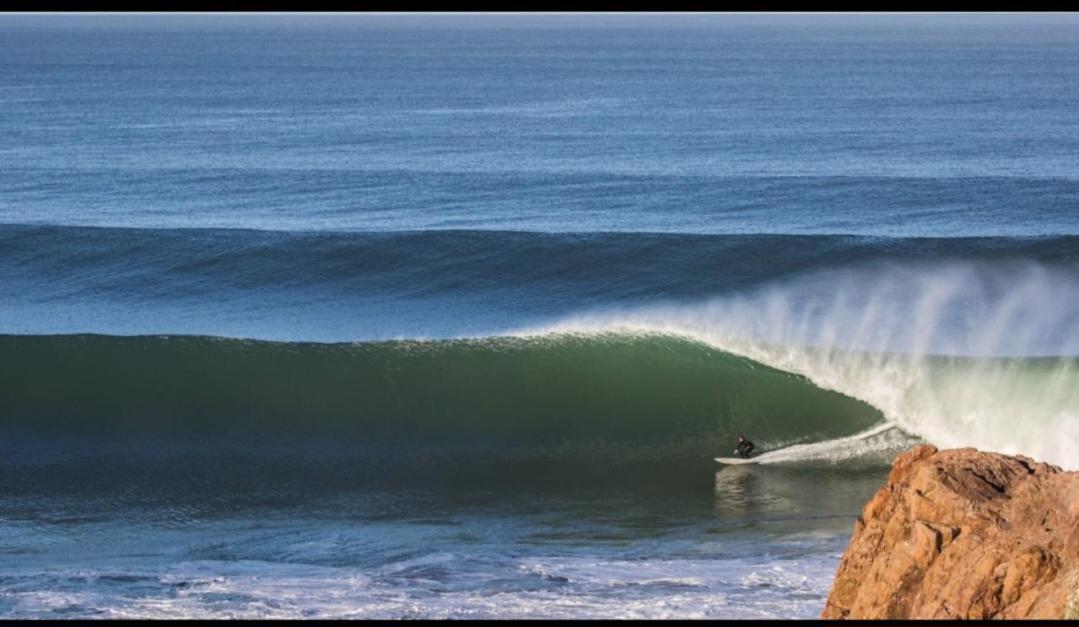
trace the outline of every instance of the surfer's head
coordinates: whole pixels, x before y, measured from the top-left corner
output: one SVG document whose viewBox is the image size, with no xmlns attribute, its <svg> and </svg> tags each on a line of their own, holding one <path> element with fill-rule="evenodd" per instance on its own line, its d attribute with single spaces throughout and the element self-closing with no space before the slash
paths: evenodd
<svg viewBox="0 0 1079 627">
<path fill-rule="evenodd" d="M 740 442 L 744 442 L 745 440 L 745 436 L 743 435 L 739 435 L 738 437 L 738 441 Z"/>
</svg>

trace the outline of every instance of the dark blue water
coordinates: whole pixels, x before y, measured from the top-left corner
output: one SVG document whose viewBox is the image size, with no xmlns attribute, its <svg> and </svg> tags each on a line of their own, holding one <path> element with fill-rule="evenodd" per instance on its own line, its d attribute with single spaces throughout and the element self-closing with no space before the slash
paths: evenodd
<svg viewBox="0 0 1079 627">
<path fill-rule="evenodd" d="M 1075 18 L 1047 16 L 1030 24 L 1012 24 L 1008 18 L 929 18 L 893 24 L 885 17 L 833 20 L 787 17 L 770 20 L 710 17 L 693 27 L 664 26 L 662 17 L 621 28 L 533 26 L 524 18 L 399 18 L 388 26 L 373 18 L 344 18 L 337 29 L 307 25 L 252 28 L 236 17 L 230 29 L 204 18 L 189 28 L 169 27 L 165 17 L 137 26 L 62 27 L 44 19 L 6 17 L 0 45 L 3 219 L 6 223 L 297 230 L 511 229 L 515 230 L 731 233 L 861 233 L 904 236 L 1076 234 L 1078 126 L 1074 113 L 1079 90 L 1073 75 L 1079 59 Z"/>
<path fill-rule="evenodd" d="M 1079 449 L 1079 317 L 1079 20 L 1069 15 L 840 16 L 6 16 L 0 17 L 0 330 L 11 376 L 0 388 L 7 461 L 0 462 L 0 609 L 7 616 L 814 617 L 856 515 L 884 475 L 891 453 L 914 439 L 1019 452 L 1065 465 Z M 706 447 L 725 440 L 735 424 L 767 446 L 805 445 L 782 462 L 716 471 Z M 388 444 L 362 436 L 376 398 L 404 413 Z M 213 419 L 259 432 L 270 414 L 297 436 L 280 441 L 235 431 L 183 429 Z M 750 394 L 765 383 L 742 371 L 789 378 L 798 395 L 826 399 L 799 414 L 794 393 Z M 532 337 L 537 345 L 483 339 L 459 355 L 434 339 Z M 474 472 L 424 481 L 426 455 Z M 636 443 L 630 471 L 611 482 L 611 463 L 628 439 Z M 687 400 L 665 391 L 677 381 L 718 380 Z M 127 341 L 114 335 L 195 335 L 187 353 L 160 337 Z M 530 457 L 516 459 L 503 440 L 469 435 L 486 430 L 509 434 Z M 338 431 L 307 428 L 330 414 L 352 426 Z M 861 408 L 820 427 L 832 403 Z M 639 422 L 596 435 L 620 411 Z M 735 374 L 717 351 L 746 356 Z M 24 342 L 18 335 L 99 334 Z M 885 438 L 859 437 L 876 420 Z M 327 349 L 300 342 L 357 342 Z M 42 425 L 79 425 L 65 435 Z M 181 425 L 166 437 L 149 426 Z M 381 467 L 390 450 L 408 454 Z"/>
</svg>

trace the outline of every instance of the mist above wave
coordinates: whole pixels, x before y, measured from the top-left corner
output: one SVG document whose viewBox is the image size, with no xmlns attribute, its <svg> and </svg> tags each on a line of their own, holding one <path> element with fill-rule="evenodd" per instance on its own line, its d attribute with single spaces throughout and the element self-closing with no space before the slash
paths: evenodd
<svg viewBox="0 0 1079 627">
<path fill-rule="evenodd" d="M 1020 260 L 1008 262 L 880 263 L 853 268 L 823 270 L 769 285 L 753 293 L 717 298 L 695 305 L 659 305 L 582 313 L 542 327 L 519 330 L 521 334 L 561 332 L 655 332 L 686 336 L 780 369 L 801 374 L 823 388 L 835 390 L 871 404 L 906 430 L 943 446 L 968 446 L 1030 456 L 1073 468 L 1079 456 L 1079 285 L 1075 267 L 1046 265 Z"/>
</svg>

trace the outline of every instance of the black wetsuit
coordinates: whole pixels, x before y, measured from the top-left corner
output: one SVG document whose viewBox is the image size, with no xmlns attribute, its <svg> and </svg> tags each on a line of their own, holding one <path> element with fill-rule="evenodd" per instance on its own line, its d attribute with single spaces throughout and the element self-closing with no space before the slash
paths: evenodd
<svg viewBox="0 0 1079 627">
<path fill-rule="evenodd" d="M 736 451 L 738 455 L 742 458 L 749 458 L 755 447 L 753 443 L 747 440 L 744 440 L 738 443 Z"/>
</svg>

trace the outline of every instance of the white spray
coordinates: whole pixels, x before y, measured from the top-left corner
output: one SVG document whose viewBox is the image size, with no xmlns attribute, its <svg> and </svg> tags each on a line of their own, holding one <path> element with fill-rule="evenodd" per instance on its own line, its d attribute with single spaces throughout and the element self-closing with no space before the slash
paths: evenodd
<svg viewBox="0 0 1079 627">
<path fill-rule="evenodd" d="M 1049 267 L 1027 262 L 882 264 L 804 275 L 748 295 L 720 298 L 692 305 L 667 305 L 584 313 L 539 329 L 522 330 L 519 334 L 554 333 L 663 333 L 689 337 L 772 366 L 806 376 L 817 385 L 857 398 L 877 407 L 902 428 L 942 447 L 969 446 L 1012 454 L 1023 454 L 1071 469 L 1079 466 L 1079 267 Z"/>
</svg>

